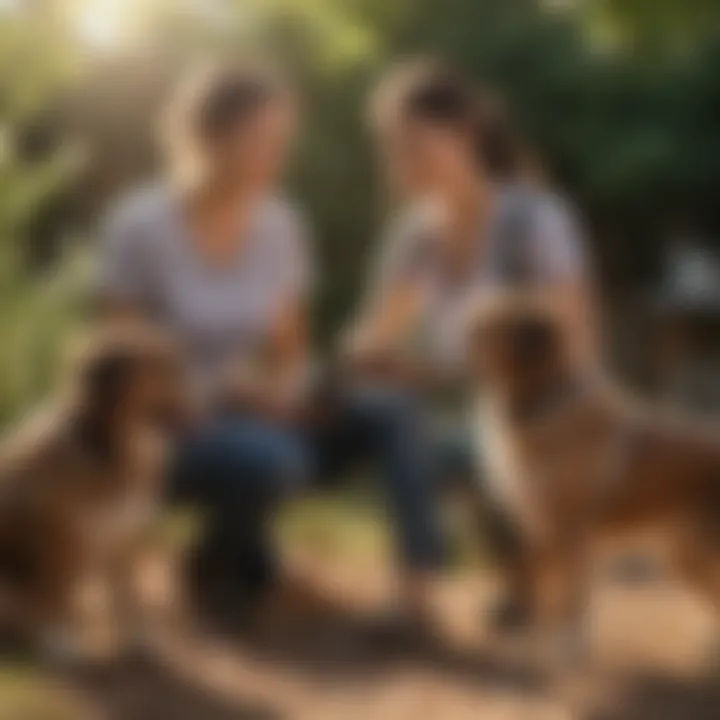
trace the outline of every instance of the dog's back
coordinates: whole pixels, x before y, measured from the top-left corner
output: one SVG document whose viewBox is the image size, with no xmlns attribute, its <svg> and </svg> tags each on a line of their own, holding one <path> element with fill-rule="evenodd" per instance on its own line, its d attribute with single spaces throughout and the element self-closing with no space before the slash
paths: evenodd
<svg viewBox="0 0 720 720">
<path fill-rule="evenodd" d="M 615 443 L 619 450 L 613 473 L 607 477 L 607 498 L 604 508 L 610 525 L 642 524 L 646 522 L 663 523 L 673 526 L 679 519 L 695 522 L 702 516 L 720 521 L 720 426 L 648 409 L 638 414 L 629 422 L 623 422 L 622 416 L 615 416 Z"/>
</svg>

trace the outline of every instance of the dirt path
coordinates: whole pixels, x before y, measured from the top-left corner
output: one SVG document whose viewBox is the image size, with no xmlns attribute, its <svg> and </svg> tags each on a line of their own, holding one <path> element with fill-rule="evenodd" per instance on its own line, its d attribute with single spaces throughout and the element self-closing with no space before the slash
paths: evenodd
<svg viewBox="0 0 720 720">
<path fill-rule="evenodd" d="M 99 669 L 74 678 L 72 683 L 99 715 L 112 720 L 222 720 L 233 718 L 289 718 L 293 720 L 458 720 L 483 717 L 488 720 L 705 720 L 720 718 L 720 687 L 701 666 L 712 622 L 685 592 L 662 577 L 638 584 L 606 583 L 598 593 L 593 612 L 593 658 L 590 669 L 561 677 L 530 661 L 516 649 L 497 641 L 482 626 L 482 607 L 492 600 L 493 584 L 489 578 L 467 575 L 446 581 L 441 605 L 447 622 L 441 641 L 432 647 L 389 650 L 368 642 L 367 614 L 387 593 L 387 578 L 363 569 L 335 566 L 316 579 L 341 600 L 343 610 L 292 628 L 235 641 L 227 636 L 220 641 L 176 631 L 163 642 L 163 663 Z"/>
</svg>

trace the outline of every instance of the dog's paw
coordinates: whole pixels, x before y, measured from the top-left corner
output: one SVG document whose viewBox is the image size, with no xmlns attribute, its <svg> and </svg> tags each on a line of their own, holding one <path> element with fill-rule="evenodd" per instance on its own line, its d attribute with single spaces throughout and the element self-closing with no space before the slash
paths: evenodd
<svg viewBox="0 0 720 720">
<path fill-rule="evenodd" d="M 554 632 L 547 638 L 544 649 L 544 654 L 549 665 L 562 672 L 582 670 L 588 666 L 591 657 L 589 641 L 586 630 L 583 626 L 574 625 Z"/>
<path fill-rule="evenodd" d="M 84 664 L 91 660 L 91 654 L 86 644 L 78 632 L 71 628 L 63 626 L 58 626 L 45 631 L 38 636 L 36 644 L 38 659 L 44 664 L 54 667 L 72 667 Z"/>
<path fill-rule="evenodd" d="M 158 646 L 156 635 L 149 626 L 147 622 L 139 621 L 135 621 L 124 628 L 119 643 L 118 654 L 124 661 L 133 663 L 144 663 L 152 660 L 157 656 Z"/>
<path fill-rule="evenodd" d="M 489 626 L 493 632 L 500 634 L 519 634 L 529 630 L 532 624 L 531 614 L 527 604 L 518 598 L 507 596 L 503 596 L 492 605 L 487 612 L 487 618 Z"/>
</svg>

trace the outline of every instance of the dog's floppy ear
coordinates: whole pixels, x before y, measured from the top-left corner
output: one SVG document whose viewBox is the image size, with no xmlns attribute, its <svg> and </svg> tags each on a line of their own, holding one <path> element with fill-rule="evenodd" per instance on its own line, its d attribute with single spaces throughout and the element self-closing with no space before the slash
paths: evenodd
<svg viewBox="0 0 720 720">
<path fill-rule="evenodd" d="M 86 357 L 80 368 L 80 379 L 81 397 L 86 406 L 105 415 L 112 415 L 117 408 L 127 387 L 129 377 L 134 367 L 136 359 L 120 348 L 110 345 L 97 348 Z"/>
<path fill-rule="evenodd" d="M 555 362 L 559 359 L 563 344 L 559 315 L 550 298 L 541 292 L 502 287 L 477 294 L 468 305 L 462 318 L 468 360 L 472 363 L 472 352 L 483 352 L 484 344 L 501 342 L 508 359 L 519 364 L 518 368 L 545 367 L 545 361 Z M 501 334 L 499 338 L 493 336 L 497 333 Z"/>
<path fill-rule="evenodd" d="M 72 368 L 75 402 L 78 413 L 78 424 L 83 438 L 98 454 L 105 455 L 110 452 L 118 410 L 129 388 L 131 377 L 137 366 L 138 352 L 123 334 L 106 331 L 98 331 L 87 337 L 76 352 Z"/>
</svg>

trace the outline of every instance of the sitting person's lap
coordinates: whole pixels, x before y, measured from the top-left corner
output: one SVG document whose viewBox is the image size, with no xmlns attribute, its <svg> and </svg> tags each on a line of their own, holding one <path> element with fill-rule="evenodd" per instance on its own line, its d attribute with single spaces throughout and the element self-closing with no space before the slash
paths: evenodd
<svg viewBox="0 0 720 720">
<path fill-rule="evenodd" d="M 174 497 L 213 508 L 247 502 L 252 499 L 265 502 L 274 502 L 306 481 L 308 474 L 308 453 L 301 437 L 291 430 L 261 418 L 243 414 L 231 415 L 227 414 L 210 421 L 190 433 L 179 443 L 171 477 L 171 492 Z"/>
<path fill-rule="evenodd" d="M 179 443 L 169 480 L 171 500 L 198 505 L 208 514 L 206 529 L 189 559 L 188 576 L 191 591 L 200 599 L 219 591 L 235 596 L 239 593 L 247 600 L 257 597 L 275 583 L 278 573 L 270 520 L 280 500 L 307 478 L 306 448 L 297 435 L 283 427 L 249 415 L 223 415 L 204 424 L 186 435 Z"/>
<path fill-rule="evenodd" d="M 173 498 L 202 505 L 209 513 L 216 537 L 222 536 L 222 543 L 238 545 L 229 554 L 231 564 L 244 555 L 243 545 L 250 549 L 254 565 L 264 553 L 263 564 L 271 564 L 272 542 L 268 520 L 279 503 L 304 488 L 335 484 L 357 463 L 374 465 L 389 506 L 401 563 L 418 570 L 437 568 L 442 563 L 444 550 L 439 523 L 439 481 L 448 474 L 470 473 L 470 456 L 463 438 L 450 432 L 439 437 L 432 430 L 426 407 L 418 397 L 398 389 L 376 387 L 341 393 L 325 422 L 314 428 L 302 431 L 254 416 L 240 414 L 219 416 L 188 435 L 179 445 L 170 485 Z"/>
</svg>

